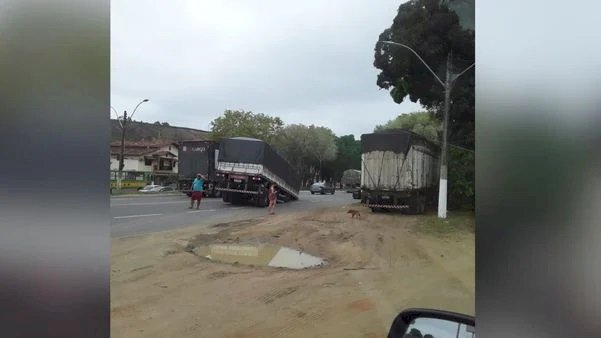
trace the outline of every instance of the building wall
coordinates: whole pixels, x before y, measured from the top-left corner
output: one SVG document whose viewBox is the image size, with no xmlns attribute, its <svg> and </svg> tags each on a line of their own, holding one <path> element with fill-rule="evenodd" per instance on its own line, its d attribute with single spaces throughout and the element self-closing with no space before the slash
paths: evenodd
<svg viewBox="0 0 601 338">
<path fill-rule="evenodd" d="M 138 164 L 139 171 L 144 171 L 151 172 L 152 170 L 152 166 L 154 163 L 154 161 L 149 162 L 151 163 L 150 165 L 146 165 L 146 163 L 144 157 L 140 157 Z"/>
<path fill-rule="evenodd" d="M 167 145 L 161 148 L 160 147 L 160 151 L 168 151 L 172 153 L 176 156 L 175 161 L 174 165 L 173 163 L 172 172 L 175 174 L 179 173 L 178 172 L 177 159 L 178 161 L 178 149 L 177 145 L 173 144 L 174 145 Z M 159 163 L 155 163 L 158 165 L 159 165 Z"/>
<path fill-rule="evenodd" d="M 169 151 L 178 157 L 178 147 L 175 145 L 168 145 L 161 148 L 160 151 Z"/>
<path fill-rule="evenodd" d="M 124 160 L 124 171 L 149 171 L 149 170 L 142 169 L 140 165 L 139 158 L 135 157 L 128 157 L 126 156 Z M 110 170 L 118 170 L 119 168 L 119 161 L 118 161 L 116 156 L 111 156 L 111 161 Z M 141 164 L 144 165 L 143 161 Z"/>
<path fill-rule="evenodd" d="M 160 166 L 158 160 L 153 160 L 150 165 L 147 165 L 143 156 L 125 156 L 124 163 L 124 171 L 133 171 L 152 172 L 154 165 Z M 177 170 L 178 166 L 177 163 L 178 147 L 175 145 L 167 145 L 160 148 L 159 151 L 168 151 L 176 155 L 175 162 L 173 166 L 172 171 L 175 175 L 179 171 Z M 117 157 L 113 155 L 111 158 L 110 170 L 118 170 L 119 164 Z"/>
</svg>

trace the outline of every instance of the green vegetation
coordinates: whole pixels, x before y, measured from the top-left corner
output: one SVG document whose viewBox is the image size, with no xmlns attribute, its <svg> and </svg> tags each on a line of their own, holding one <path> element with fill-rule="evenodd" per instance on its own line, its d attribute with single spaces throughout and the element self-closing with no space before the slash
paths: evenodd
<svg viewBox="0 0 601 338">
<path fill-rule="evenodd" d="M 226 110 L 222 115 L 211 122 L 211 138 L 216 141 L 222 138 L 233 137 L 247 137 L 259 139 L 272 144 L 273 140 L 281 133 L 283 126 L 282 120 L 278 117 L 273 117 L 260 113 L 254 113 L 250 111 L 238 110 Z"/>
<path fill-rule="evenodd" d="M 475 30 L 463 28 L 472 26 L 468 16 L 474 11 L 472 2 L 463 4 L 459 1 L 416 0 L 404 3 L 400 6 L 391 26 L 381 33 L 375 46 L 374 66 L 381 71 L 375 83 L 381 88 L 388 90 L 393 100 L 399 104 L 407 98 L 413 102 L 418 102 L 429 111 L 435 112 L 435 117 L 441 121 L 442 106 L 444 99 L 443 88 L 419 59 L 410 51 L 402 47 L 380 43 L 384 41 L 393 41 L 407 45 L 417 52 L 441 79 L 445 78 L 447 54 L 451 53 L 452 57 L 453 71 L 459 71 L 475 62 Z M 458 79 L 451 93 L 451 101 L 449 131 L 449 139 L 450 143 L 474 150 L 475 70 L 470 70 Z M 458 16 L 455 10 L 463 17 Z"/>
<path fill-rule="evenodd" d="M 409 130 L 425 137 L 432 142 L 439 143 L 440 138 L 439 135 L 442 130 L 442 125 L 440 121 L 434 118 L 432 113 L 428 112 L 413 112 L 415 113 L 402 114 L 382 125 L 377 125 L 374 131 L 375 132 L 381 131 L 387 129 L 402 129 Z"/>
<path fill-rule="evenodd" d="M 471 211 L 450 211 L 448 214 L 446 219 L 439 219 L 435 213 L 419 216 L 413 228 L 414 231 L 437 236 L 447 236 L 459 233 L 469 232 L 474 233 L 475 231 L 475 214 Z"/>
</svg>

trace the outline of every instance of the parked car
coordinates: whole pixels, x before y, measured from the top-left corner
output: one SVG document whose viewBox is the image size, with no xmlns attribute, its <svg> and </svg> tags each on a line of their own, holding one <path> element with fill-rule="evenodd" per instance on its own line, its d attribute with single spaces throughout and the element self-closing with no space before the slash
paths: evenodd
<svg viewBox="0 0 601 338">
<path fill-rule="evenodd" d="M 312 194 L 318 193 L 323 194 L 329 193 L 334 194 L 335 192 L 335 187 L 331 185 L 326 183 L 318 182 L 319 183 L 314 183 L 310 188 L 311 195 Z"/>
<path fill-rule="evenodd" d="M 166 186 L 161 190 L 160 190 L 161 192 L 168 191 L 176 191 L 177 189 L 177 184 L 171 184 Z"/>
<path fill-rule="evenodd" d="M 156 193 L 166 191 L 169 189 L 160 185 L 148 185 L 139 190 L 139 192 L 144 193 Z"/>
</svg>

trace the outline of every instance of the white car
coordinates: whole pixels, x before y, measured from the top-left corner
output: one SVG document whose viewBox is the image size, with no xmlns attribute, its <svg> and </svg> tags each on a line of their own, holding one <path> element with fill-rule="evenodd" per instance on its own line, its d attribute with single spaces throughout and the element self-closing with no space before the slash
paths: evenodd
<svg viewBox="0 0 601 338">
<path fill-rule="evenodd" d="M 310 188 L 311 195 L 312 194 L 319 193 L 323 195 L 323 194 L 330 193 L 333 195 L 335 192 L 335 187 L 330 184 L 323 182 L 317 182 L 319 183 L 314 183 Z"/>
<path fill-rule="evenodd" d="M 160 185 L 148 185 L 144 187 L 138 192 L 145 193 L 155 193 L 164 191 L 166 188 Z"/>
</svg>

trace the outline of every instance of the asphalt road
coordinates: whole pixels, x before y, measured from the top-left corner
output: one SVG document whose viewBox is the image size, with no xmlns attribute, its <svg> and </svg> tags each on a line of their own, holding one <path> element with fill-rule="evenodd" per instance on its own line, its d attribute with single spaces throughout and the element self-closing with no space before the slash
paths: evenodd
<svg viewBox="0 0 601 338">
<path fill-rule="evenodd" d="M 219 198 L 203 198 L 199 209 L 189 209 L 190 201 L 185 195 L 171 195 L 148 196 L 112 197 L 110 201 L 111 219 L 111 237 L 121 237 L 175 229 L 195 225 L 212 224 L 262 216 L 267 214 L 267 209 L 250 206 L 232 205 L 224 202 Z M 354 202 L 352 195 L 343 191 L 338 191 L 333 195 L 312 195 L 306 191 L 301 191 L 299 200 L 277 205 L 275 213 L 285 213 L 330 207 L 335 207 Z"/>
</svg>

